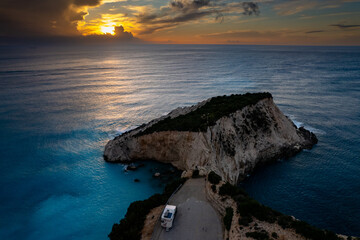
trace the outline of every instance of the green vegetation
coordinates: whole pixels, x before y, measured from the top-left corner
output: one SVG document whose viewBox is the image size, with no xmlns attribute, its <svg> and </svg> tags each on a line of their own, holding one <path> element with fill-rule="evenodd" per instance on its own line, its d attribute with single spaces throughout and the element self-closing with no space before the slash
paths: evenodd
<svg viewBox="0 0 360 240">
<path fill-rule="evenodd" d="M 259 232 L 248 232 L 246 233 L 246 237 L 248 237 L 258 240 L 268 240 L 269 238 L 269 234 L 264 230 L 263 230 Z"/>
<path fill-rule="evenodd" d="M 237 196 L 238 195 L 247 195 L 245 191 L 227 182 L 221 186 L 219 190 L 219 194 L 223 196 L 226 195 L 233 197 Z"/>
<path fill-rule="evenodd" d="M 212 190 L 215 194 L 217 192 L 216 189 L 217 191 L 216 186 L 217 185 L 212 184 L 211 187 Z"/>
<path fill-rule="evenodd" d="M 166 203 L 168 199 L 175 190 L 182 184 L 187 180 L 183 178 L 179 178 L 168 184 L 165 188 L 163 194 L 156 194 L 147 199 L 142 201 L 138 201 L 131 203 L 128 209 L 124 219 L 121 220 L 119 224 L 115 223 L 112 228 L 111 233 L 107 236 L 112 240 L 139 240 L 141 237 L 141 231 L 143 228 L 145 219 L 150 210 Z"/>
<path fill-rule="evenodd" d="M 299 221 L 295 220 L 291 222 L 291 228 L 295 229 L 296 233 L 297 233 L 309 239 L 317 239 L 322 240 L 320 239 L 329 240 L 337 240 L 341 239 L 334 233 L 330 231 L 318 229 L 319 228 L 314 227 L 303 221 Z"/>
<path fill-rule="evenodd" d="M 208 179 L 211 184 L 215 184 L 215 185 L 219 184 L 219 182 L 223 179 L 220 176 L 213 171 L 211 171 L 208 175 Z"/>
<path fill-rule="evenodd" d="M 242 199 L 238 199 L 241 201 L 237 201 L 237 209 L 241 216 L 246 217 L 250 217 L 252 216 L 256 218 L 261 221 L 269 222 L 270 223 L 274 223 L 277 219 L 278 216 L 281 216 L 281 213 L 278 212 L 273 210 L 272 209 L 261 204 L 255 200 L 249 197 L 243 197 Z"/>
<path fill-rule="evenodd" d="M 274 232 L 270 235 L 275 239 L 279 238 L 278 237 L 278 234 L 275 232 Z"/>
<path fill-rule="evenodd" d="M 245 226 L 249 226 L 250 223 L 254 221 L 253 220 L 251 216 L 247 216 L 243 217 L 240 217 L 238 221 L 239 225 Z"/>
<path fill-rule="evenodd" d="M 160 121 L 143 131 L 138 133 L 137 136 L 149 134 L 154 132 L 167 131 L 181 131 L 204 132 L 206 131 L 208 126 L 212 126 L 215 125 L 216 121 L 222 117 L 227 116 L 235 111 L 240 110 L 246 106 L 255 104 L 259 101 L 266 98 L 272 98 L 272 95 L 269 93 L 247 93 L 242 95 L 220 96 L 213 98 L 203 106 L 187 114 L 178 116 L 178 117 L 172 119 L 169 117 Z M 261 125 L 263 123 L 260 121 Z"/>
<path fill-rule="evenodd" d="M 219 194 L 224 196 L 225 195 L 232 197 L 237 204 L 237 210 L 241 216 L 239 219 L 239 224 L 244 226 L 248 226 L 252 222 L 252 218 L 271 223 L 277 222 L 282 228 L 286 228 L 293 229 L 299 234 L 303 236 L 308 239 L 315 240 L 340 240 L 340 238 L 334 233 L 330 231 L 326 230 L 319 229 L 306 223 L 307 222 L 297 220 L 292 217 L 284 215 L 283 214 L 261 204 L 247 195 L 245 191 L 239 188 L 228 183 L 226 183 L 221 186 L 219 190 Z M 266 233 L 266 237 L 263 232 L 253 232 L 245 234 L 247 237 L 251 237 L 255 239 L 269 239 L 269 235 Z"/>
<path fill-rule="evenodd" d="M 193 170 L 192 177 L 192 178 L 196 178 L 201 177 L 199 175 L 199 171 L 200 170 L 197 169 Z"/>
<path fill-rule="evenodd" d="M 231 207 L 227 207 L 229 208 L 226 208 L 226 213 L 223 220 L 224 222 L 225 227 L 228 231 L 230 230 L 233 216 L 233 209 Z"/>
</svg>

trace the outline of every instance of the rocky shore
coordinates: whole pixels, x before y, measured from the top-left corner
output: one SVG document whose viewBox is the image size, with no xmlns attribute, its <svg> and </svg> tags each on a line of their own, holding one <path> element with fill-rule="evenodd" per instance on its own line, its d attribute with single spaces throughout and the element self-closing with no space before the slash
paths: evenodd
<svg viewBox="0 0 360 240">
<path fill-rule="evenodd" d="M 281 158 L 287 158 L 306 148 L 311 148 L 318 141 L 314 134 L 303 128 L 297 128 L 293 122 L 283 114 L 275 104 L 270 93 L 256 93 L 251 94 L 224 96 L 212 98 L 190 107 L 178 108 L 174 110 L 167 115 L 152 121 L 115 138 L 107 143 L 104 153 L 104 160 L 111 162 L 129 162 L 150 159 L 171 164 L 181 170 L 193 170 L 197 169 L 205 174 L 211 171 L 215 172 L 228 182 L 235 184 L 261 164 Z"/>
</svg>

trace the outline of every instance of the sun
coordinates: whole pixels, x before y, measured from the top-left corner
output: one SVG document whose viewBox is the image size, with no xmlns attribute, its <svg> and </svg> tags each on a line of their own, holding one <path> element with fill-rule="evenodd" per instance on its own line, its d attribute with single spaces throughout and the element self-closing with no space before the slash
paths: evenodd
<svg viewBox="0 0 360 240">
<path fill-rule="evenodd" d="M 114 31 L 114 29 L 115 31 L 114 26 L 101 26 L 100 29 L 103 34 L 109 34 L 113 35 L 115 34 Z"/>
</svg>

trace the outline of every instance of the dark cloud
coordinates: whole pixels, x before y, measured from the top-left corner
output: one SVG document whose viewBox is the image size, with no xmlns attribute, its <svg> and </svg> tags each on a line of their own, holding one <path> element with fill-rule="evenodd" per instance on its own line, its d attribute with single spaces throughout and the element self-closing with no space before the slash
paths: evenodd
<svg viewBox="0 0 360 240">
<path fill-rule="evenodd" d="M 306 34 L 319 33 L 326 32 L 323 30 L 313 30 L 315 31 L 311 31 L 305 32 Z"/>
<path fill-rule="evenodd" d="M 175 9 L 179 9 L 186 12 L 187 11 L 189 11 L 201 8 L 202 7 L 207 6 L 210 4 L 210 0 L 194 0 L 190 1 L 182 0 L 173 0 L 175 1 L 171 1 L 170 4 L 171 8 Z"/>
<path fill-rule="evenodd" d="M 218 0 L 171 0 L 168 6 L 155 13 L 143 13 L 138 15 L 137 21 L 145 26 L 144 30 L 139 34 L 149 34 L 155 31 L 162 29 L 173 27 L 179 24 L 200 19 L 212 15 L 217 22 L 222 22 L 226 13 L 242 13 L 247 16 L 260 14 L 258 3 L 250 2 L 226 3 Z"/>
<path fill-rule="evenodd" d="M 254 15 L 252 14 L 256 15 L 259 15 L 260 13 L 259 7 L 257 3 L 253 2 L 243 2 L 242 5 L 244 10 L 243 14 L 249 16 Z"/>
<path fill-rule="evenodd" d="M 116 26 L 114 31 L 116 39 L 117 38 L 118 38 L 126 40 L 130 40 L 134 38 L 131 32 L 128 32 L 124 30 L 123 26 Z"/>
<path fill-rule="evenodd" d="M 79 42 L 88 43 L 120 43 L 118 42 L 125 43 L 139 43 L 143 42 L 138 38 L 134 37 L 132 33 L 124 30 L 123 26 L 115 26 L 114 29 L 114 35 L 109 34 L 97 35 L 98 34 L 77 37 L 77 38 Z"/>
<path fill-rule="evenodd" d="M 356 24 L 351 24 L 353 25 L 349 24 L 333 24 L 329 26 L 337 27 L 341 29 L 356 28 L 360 27 L 360 25 Z"/>
<path fill-rule="evenodd" d="M 100 0 L 0 0 L 0 36 L 43 36 L 66 35 L 74 35 L 78 34 L 76 27 L 76 22 L 83 19 L 87 13 L 84 8 L 88 6 L 95 6 L 100 4 Z"/>
</svg>

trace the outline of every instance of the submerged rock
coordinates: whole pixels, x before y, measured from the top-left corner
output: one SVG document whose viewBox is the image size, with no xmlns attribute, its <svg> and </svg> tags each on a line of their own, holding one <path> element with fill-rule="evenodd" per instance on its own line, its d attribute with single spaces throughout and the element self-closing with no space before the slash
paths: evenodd
<svg viewBox="0 0 360 240">
<path fill-rule="evenodd" d="M 310 149 L 318 141 L 315 135 L 302 127 L 298 129 L 292 121 L 285 116 L 274 103 L 271 94 L 267 93 L 255 94 L 236 95 L 213 98 L 190 107 L 178 108 L 167 115 L 152 121 L 140 127 L 115 138 L 106 144 L 104 154 L 104 160 L 111 162 L 130 162 L 136 160 L 142 160 L 151 159 L 170 164 L 182 170 L 193 170 L 198 168 L 205 172 L 214 171 L 227 181 L 234 184 L 250 173 L 260 164 L 280 158 L 287 158 L 306 148 Z"/>
<path fill-rule="evenodd" d="M 136 165 L 132 163 L 133 164 L 128 165 L 126 168 L 126 170 L 130 170 L 133 171 L 137 170 L 137 166 Z"/>
</svg>

